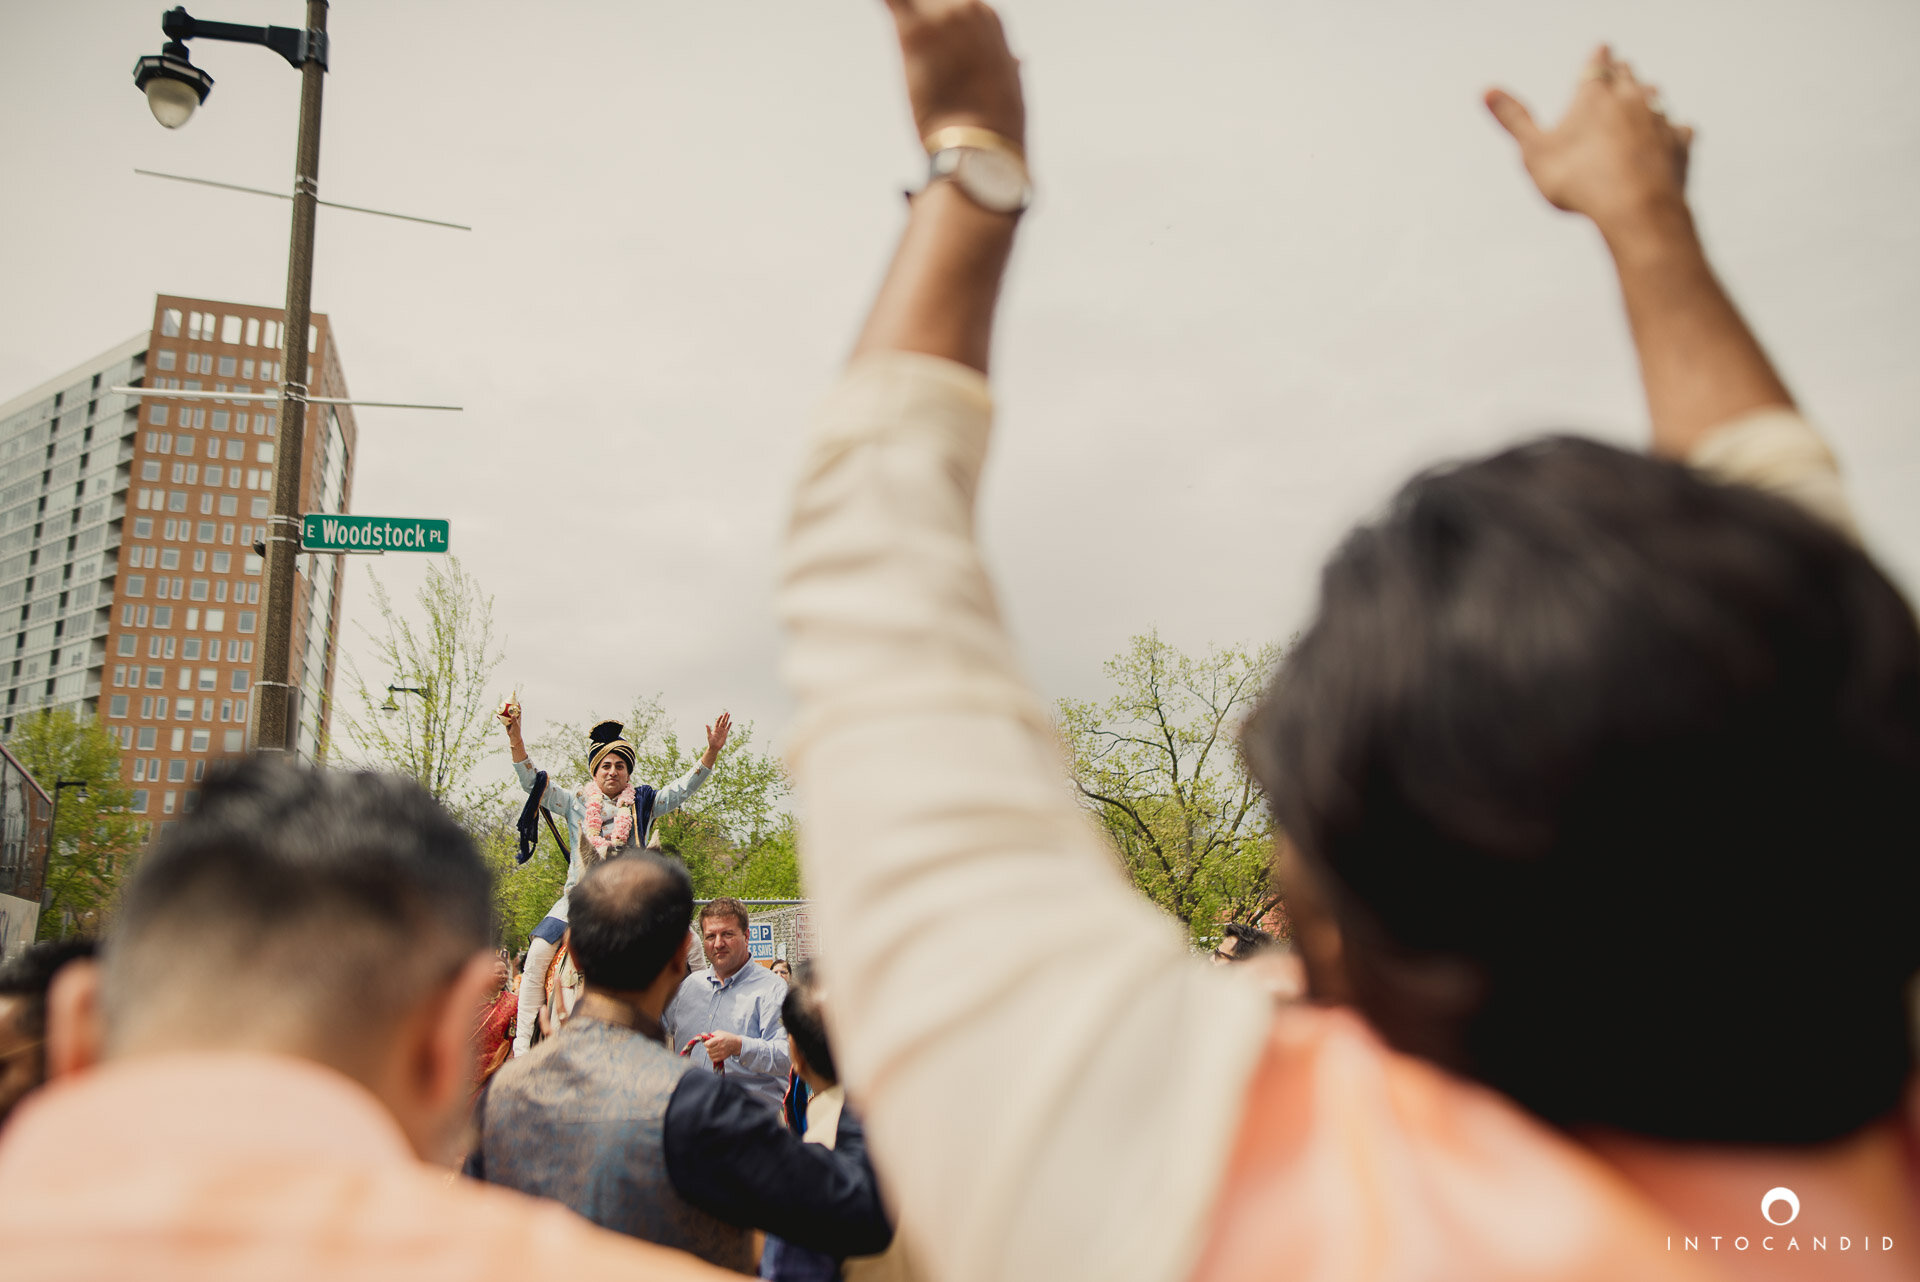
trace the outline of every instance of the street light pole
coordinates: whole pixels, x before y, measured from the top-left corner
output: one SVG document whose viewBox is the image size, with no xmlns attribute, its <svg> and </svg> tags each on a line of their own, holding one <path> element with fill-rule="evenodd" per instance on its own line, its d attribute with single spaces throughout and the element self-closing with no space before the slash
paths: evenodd
<svg viewBox="0 0 1920 1282">
<path fill-rule="evenodd" d="M 327 0 L 308 0 L 305 29 L 253 26 L 195 19 L 181 6 L 168 11 L 161 22 L 168 41 L 160 54 L 141 57 L 135 65 L 134 82 L 146 95 L 156 119 L 166 128 L 178 128 L 188 120 L 214 87 L 211 76 L 192 64 L 186 41 L 198 38 L 264 45 L 302 72 L 302 87 L 287 284 L 278 434 L 274 460 L 273 506 L 265 538 L 266 598 L 263 611 L 261 673 L 253 700 L 253 748 L 281 753 L 296 748 L 298 726 L 293 711 L 296 689 L 289 681 L 296 638 L 293 611 L 309 371 L 308 348 L 323 80 L 328 64 Z"/>
<path fill-rule="evenodd" d="M 308 345 L 324 64 L 311 54 L 301 67 L 302 87 L 288 270 L 279 432 L 275 453 L 273 506 L 266 540 L 266 578 L 262 630 L 262 667 L 254 702 L 253 746 L 258 750 L 293 752 L 297 746 L 296 690 L 289 682 L 296 631 L 294 624 L 294 596 L 308 384 Z M 328 10 L 328 0 L 307 0 L 307 29 L 324 36 Z"/>
</svg>

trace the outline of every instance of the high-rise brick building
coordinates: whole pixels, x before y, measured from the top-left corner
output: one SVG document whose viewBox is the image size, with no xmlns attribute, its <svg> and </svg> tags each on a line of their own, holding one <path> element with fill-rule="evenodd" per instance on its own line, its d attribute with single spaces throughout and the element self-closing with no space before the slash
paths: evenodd
<svg viewBox="0 0 1920 1282">
<path fill-rule="evenodd" d="M 259 641 L 263 564 L 253 545 L 265 535 L 279 435 L 274 403 L 114 394 L 113 386 L 240 393 L 276 391 L 283 325 L 280 309 L 161 295 L 149 330 L 0 406 L 0 731 L 39 707 L 70 706 L 99 718 L 123 743 L 123 772 L 139 808 L 157 823 L 191 808 L 209 762 L 247 749 Z M 295 595 L 296 638 L 289 679 L 299 690 L 299 750 L 310 757 L 328 735 L 340 607 L 342 556 L 302 555 Z M 307 414 L 301 512 L 348 510 L 357 434 L 349 407 L 315 405 Z M 311 396 L 348 397 L 328 318 L 315 314 L 309 334 Z"/>
</svg>

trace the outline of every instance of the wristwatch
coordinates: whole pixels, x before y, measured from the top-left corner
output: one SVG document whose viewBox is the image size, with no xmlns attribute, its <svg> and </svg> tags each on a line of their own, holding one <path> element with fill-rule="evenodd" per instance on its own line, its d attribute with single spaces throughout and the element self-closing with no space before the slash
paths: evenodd
<svg viewBox="0 0 1920 1282">
<path fill-rule="evenodd" d="M 1032 190 L 1022 149 L 1013 141 L 996 132 L 980 127 L 955 125 L 936 130 L 923 140 L 929 156 L 929 183 L 948 178 L 972 201 L 990 212 L 1015 215 L 1030 207 Z"/>
</svg>

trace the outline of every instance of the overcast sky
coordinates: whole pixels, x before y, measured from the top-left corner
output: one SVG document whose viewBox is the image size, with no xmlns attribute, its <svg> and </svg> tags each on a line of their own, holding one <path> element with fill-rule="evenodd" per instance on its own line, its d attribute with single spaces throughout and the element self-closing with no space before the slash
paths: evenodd
<svg viewBox="0 0 1920 1282">
<path fill-rule="evenodd" d="M 1413 467 L 1557 427 L 1637 441 L 1646 421 L 1616 294 L 1591 228 L 1545 209 L 1478 96 L 1496 82 L 1556 116 L 1591 45 L 1608 38 L 1698 131 L 1692 191 L 1711 254 L 1799 397 L 1835 438 L 1871 543 L 1910 591 L 1920 580 L 1920 308 L 1920 97 L 1911 92 L 1920 10 L 1914 3 L 1577 3 L 1009 0 L 1001 9 L 1025 68 L 1038 203 L 1023 227 L 994 357 L 1001 418 L 980 527 L 1030 670 L 1049 695 L 1100 693 L 1100 663 L 1149 626 L 1188 648 L 1282 637 L 1303 623 L 1324 553 Z M 777 676 L 771 573 L 803 425 L 845 353 L 922 171 L 880 0 L 522 3 L 344 0 L 331 9 L 321 197 L 475 225 L 471 234 L 322 209 L 313 305 L 331 315 L 353 393 L 371 399 L 460 403 L 462 414 L 360 409 L 355 510 L 451 519 L 453 549 L 489 590 L 530 722 L 576 721 L 658 693 L 686 736 L 724 705 L 777 742 L 791 711 Z M 158 127 L 129 77 L 136 56 L 158 51 L 163 0 L 4 1 L 8 72 L 0 81 L 1 401 L 146 328 L 158 291 L 277 306 L 284 301 L 287 204 L 134 176 L 136 166 L 285 191 L 290 185 L 299 77 L 265 49 L 201 41 L 192 50 L 217 87 L 185 129 Z M 407 595 L 422 559 L 349 558 L 344 647 L 363 654 L 370 572 Z M 299 0 L 200 0 L 196 17 L 299 26 Z"/>
</svg>

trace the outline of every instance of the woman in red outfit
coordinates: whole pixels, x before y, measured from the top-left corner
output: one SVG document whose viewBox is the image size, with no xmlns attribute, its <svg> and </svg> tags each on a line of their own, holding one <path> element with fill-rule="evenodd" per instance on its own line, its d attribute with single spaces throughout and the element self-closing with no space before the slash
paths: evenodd
<svg viewBox="0 0 1920 1282">
<path fill-rule="evenodd" d="M 475 1090 L 484 1085 L 505 1058 L 504 1048 L 510 1046 L 513 1035 L 518 999 L 512 964 L 503 950 L 498 960 L 496 974 L 501 987 L 480 1010 L 473 1036 L 476 1047 Z"/>
</svg>

